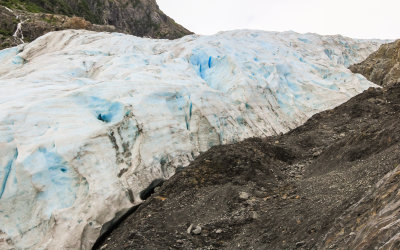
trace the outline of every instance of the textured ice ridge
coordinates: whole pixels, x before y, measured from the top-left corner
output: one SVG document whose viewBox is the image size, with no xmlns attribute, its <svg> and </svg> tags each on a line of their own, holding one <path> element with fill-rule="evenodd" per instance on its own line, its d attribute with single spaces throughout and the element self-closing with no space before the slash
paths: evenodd
<svg viewBox="0 0 400 250">
<path fill-rule="evenodd" d="M 193 157 L 215 145 L 230 143 L 254 136 L 266 136 L 283 132 L 300 125 L 313 114 L 339 105 L 353 96 L 374 85 L 361 76 L 352 74 L 346 67 L 364 59 L 380 45 L 379 41 L 356 40 L 339 36 L 323 36 L 290 32 L 232 31 L 209 36 L 188 36 L 175 41 L 143 39 L 127 35 L 68 30 L 48 34 L 29 44 L 0 51 L 0 249 L 29 248 L 70 249 L 90 249 L 100 232 L 102 225 L 112 219 L 119 212 L 141 201 L 137 194 L 154 179 L 171 177 L 177 167 L 186 166 Z"/>
</svg>

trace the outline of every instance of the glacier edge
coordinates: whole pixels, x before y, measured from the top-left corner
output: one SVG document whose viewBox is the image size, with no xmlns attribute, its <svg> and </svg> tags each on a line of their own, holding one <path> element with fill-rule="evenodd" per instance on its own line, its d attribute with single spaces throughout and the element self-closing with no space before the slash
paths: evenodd
<svg viewBox="0 0 400 250">
<path fill-rule="evenodd" d="M 185 166 L 200 153 L 215 145 L 231 143 L 255 136 L 259 137 L 283 133 L 302 124 L 315 113 L 337 106 L 365 89 L 377 86 L 358 75 L 352 74 L 346 67 L 362 60 L 379 47 L 381 41 L 358 40 L 337 36 L 321 36 L 313 34 L 282 33 L 244 30 L 219 33 L 213 36 L 188 36 L 175 41 L 146 39 L 115 33 L 98 33 L 87 31 L 68 30 L 49 33 L 26 45 L 0 51 L 0 186 L 4 183 L 0 197 L 0 248 L 90 249 L 100 232 L 102 225 L 111 220 L 115 214 L 140 202 L 139 194 L 154 178 L 169 178 L 177 167 Z"/>
</svg>

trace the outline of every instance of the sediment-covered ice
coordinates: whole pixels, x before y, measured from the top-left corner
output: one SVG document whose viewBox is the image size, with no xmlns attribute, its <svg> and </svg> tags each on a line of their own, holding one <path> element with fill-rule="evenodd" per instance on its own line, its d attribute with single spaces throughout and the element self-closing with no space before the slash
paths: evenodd
<svg viewBox="0 0 400 250">
<path fill-rule="evenodd" d="M 285 132 L 303 123 L 313 114 L 338 105 L 373 85 L 360 75 L 354 75 L 346 68 L 351 64 L 363 60 L 380 45 L 379 41 L 355 40 L 338 36 L 323 36 L 290 32 L 232 31 L 210 36 L 188 36 L 175 41 L 143 39 L 127 35 L 68 30 L 48 34 L 29 44 L 0 51 L 0 249 L 29 248 L 68 249 L 89 249 L 99 235 L 103 224 L 111 220 L 120 211 L 140 202 L 138 194 L 155 178 L 169 178 L 177 167 L 186 166 L 193 157 L 215 145 L 230 143 L 254 136 L 265 136 Z"/>
</svg>

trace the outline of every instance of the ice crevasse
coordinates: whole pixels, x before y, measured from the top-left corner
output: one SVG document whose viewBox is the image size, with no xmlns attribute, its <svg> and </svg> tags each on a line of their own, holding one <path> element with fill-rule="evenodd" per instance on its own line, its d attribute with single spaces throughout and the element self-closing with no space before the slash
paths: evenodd
<svg viewBox="0 0 400 250">
<path fill-rule="evenodd" d="M 360 75 L 352 74 L 346 67 L 364 59 L 380 45 L 381 41 L 359 40 L 338 36 L 325 36 L 287 32 L 282 33 L 244 30 L 224 32 L 211 36 L 187 36 L 178 40 L 155 40 L 114 33 L 68 30 L 47 34 L 28 44 L 0 51 L 0 249 L 90 249 L 104 225 L 120 212 L 141 201 L 138 195 L 154 178 L 169 178 L 177 167 L 186 166 L 197 155 L 213 146 L 239 141 L 249 137 L 274 135 L 299 126 L 315 113 L 337 106 L 353 96 L 374 85 Z"/>
</svg>

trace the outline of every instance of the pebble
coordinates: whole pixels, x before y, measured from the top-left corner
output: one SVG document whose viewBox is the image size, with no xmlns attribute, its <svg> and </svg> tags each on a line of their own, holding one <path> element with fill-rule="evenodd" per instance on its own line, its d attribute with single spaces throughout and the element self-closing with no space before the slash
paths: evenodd
<svg viewBox="0 0 400 250">
<path fill-rule="evenodd" d="M 248 193 L 244 192 L 240 192 L 239 195 L 240 198 L 245 200 L 249 199 L 250 195 Z"/>
<path fill-rule="evenodd" d="M 305 245 L 305 242 L 303 241 L 299 241 L 301 242 L 297 242 L 296 245 L 297 248 L 301 247 Z"/>
<path fill-rule="evenodd" d="M 197 235 L 201 234 L 202 228 L 199 226 L 195 226 L 197 227 L 193 230 L 193 234 Z"/>
<path fill-rule="evenodd" d="M 221 234 L 222 233 L 222 229 L 217 229 L 216 232 L 216 234 Z"/>
<path fill-rule="evenodd" d="M 192 230 L 193 226 L 193 224 L 191 224 L 187 230 L 187 233 L 190 234 Z"/>
<path fill-rule="evenodd" d="M 321 153 L 322 152 L 316 151 L 318 152 L 314 152 L 313 155 L 314 158 L 319 156 Z"/>
<path fill-rule="evenodd" d="M 253 211 L 251 213 L 251 218 L 254 219 L 258 219 L 259 217 L 257 212 Z"/>
</svg>

